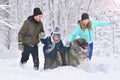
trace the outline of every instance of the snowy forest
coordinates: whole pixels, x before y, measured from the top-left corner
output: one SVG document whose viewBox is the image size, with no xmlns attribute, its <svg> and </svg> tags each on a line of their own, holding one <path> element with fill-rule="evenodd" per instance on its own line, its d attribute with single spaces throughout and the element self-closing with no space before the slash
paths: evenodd
<svg viewBox="0 0 120 80">
<path fill-rule="evenodd" d="M 36 7 L 40 7 L 41 10 L 43 14 L 42 20 L 44 27 L 46 35 L 46 36 L 50 35 L 52 31 L 55 26 L 60 26 L 62 34 L 62 38 L 64 41 L 65 42 L 68 38 L 75 28 L 77 21 L 81 19 L 81 14 L 85 12 L 89 13 L 90 17 L 91 20 L 106 21 L 110 21 L 112 24 L 110 26 L 104 27 L 99 27 L 95 28 L 95 32 L 94 51 L 94 56 L 104 56 L 108 57 L 114 54 L 116 55 L 120 55 L 120 0 L 0 0 L 0 60 L 3 59 L 9 59 L 20 58 L 21 54 L 21 53 L 18 48 L 18 33 L 22 26 L 24 21 L 26 20 L 28 16 L 33 15 L 33 9 Z M 41 49 L 42 45 L 41 43 L 39 44 L 40 50 L 40 56 L 44 54 L 42 52 Z M 103 78 L 100 80 L 108 80 Z M 90 79 L 93 80 L 98 80 L 97 78 L 95 79 Z M 60 80 L 66 80 L 61 78 Z M 111 79 L 113 80 L 117 80 L 117 78 L 115 79 Z M 87 79 L 81 79 L 84 80 L 89 80 Z M 36 78 L 32 80 L 37 80 Z M 23 79 L 18 79 L 21 80 L 25 80 Z M 68 79 L 71 80 L 75 80 L 73 79 Z M 5 78 L 1 79 L 2 80 Z M 28 79 L 29 80 L 32 78 Z M 15 79 L 10 79 L 13 80 Z M 57 79 L 52 79 L 55 80 Z M 80 79 L 75 79 L 78 80 Z"/>
<path fill-rule="evenodd" d="M 67 36 L 62 39 L 66 40 L 66 39 L 72 31 L 77 21 L 81 19 L 81 14 L 85 12 L 89 13 L 91 19 L 102 21 L 109 21 L 113 23 L 111 26 L 103 28 L 96 28 L 95 33 L 95 41 L 94 52 L 95 54 L 104 55 L 108 55 L 113 53 L 118 54 L 119 54 L 120 50 L 119 48 L 120 38 L 120 33 L 119 35 L 120 29 L 120 23 L 119 25 L 120 19 L 119 17 L 120 13 L 120 1 L 118 0 L 75 0 L 1 0 L 0 3 L 0 28 L 1 26 L 0 33 L 0 45 L 1 43 L 0 50 L 0 55 L 4 55 L 2 57 L 8 55 L 12 57 L 12 54 L 15 55 L 19 54 L 13 51 L 12 50 L 13 53 L 9 53 L 10 49 L 11 50 L 17 49 L 18 44 L 17 42 L 18 32 L 22 25 L 25 19 L 26 21 L 27 17 L 33 14 L 33 8 L 38 7 L 42 10 L 43 14 L 42 20 L 46 34 L 46 35 L 50 35 L 50 34 L 52 30 L 55 26 L 60 26 L 62 31 L 62 36 Z"/>
</svg>

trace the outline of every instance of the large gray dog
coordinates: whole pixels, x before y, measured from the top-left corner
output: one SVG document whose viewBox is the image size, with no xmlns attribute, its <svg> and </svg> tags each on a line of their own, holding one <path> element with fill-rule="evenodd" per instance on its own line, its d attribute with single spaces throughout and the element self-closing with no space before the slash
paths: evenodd
<svg viewBox="0 0 120 80">
<path fill-rule="evenodd" d="M 84 59 L 85 61 L 88 57 L 89 52 L 89 48 L 88 44 L 85 39 L 76 39 L 71 42 L 71 46 L 69 50 L 65 53 L 66 64 L 69 65 L 76 67 L 83 62 L 84 62 Z"/>
<path fill-rule="evenodd" d="M 57 54 L 56 60 L 51 64 L 51 69 L 54 68 L 55 68 L 62 65 L 68 65 L 76 67 L 80 64 L 81 66 L 82 64 L 88 57 L 89 52 L 89 48 L 88 44 L 85 39 L 76 39 L 71 42 L 71 46 L 70 46 L 69 50 L 64 53 L 62 53 L 63 55 L 64 56 L 60 55 L 59 51 Z M 87 66 L 86 64 L 85 66 Z"/>
</svg>

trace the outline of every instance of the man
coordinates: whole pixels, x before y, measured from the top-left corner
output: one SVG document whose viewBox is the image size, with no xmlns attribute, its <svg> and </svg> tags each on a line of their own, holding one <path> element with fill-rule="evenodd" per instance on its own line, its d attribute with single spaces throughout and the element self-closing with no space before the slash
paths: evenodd
<svg viewBox="0 0 120 80">
<path fill-rule="evenodd" d="M 33 15 L 28 17 L 28 19 L 24 21 L 24 23 L 18 34 L 18 41 L 19 49 L 22 50 L 22 54 L 21 61 L 20 60 L 21 65 L 25 63 L 26 63 L 29 58 L 30 53 L 31 54 L 33 59 L 34 67 L 35 70 L 38 70 L 39 68 L 39 64 L 38 49 L 38 44 L 40 39 L 43 38 L 44 38 L 45 34 L 44 33 L 43 25 L 41 21 L 42 16 L 42 12 L 41 12 L 40 8 L 36 7 L 38 8 L 34 8 L 33 13 Z"/>
</svg>

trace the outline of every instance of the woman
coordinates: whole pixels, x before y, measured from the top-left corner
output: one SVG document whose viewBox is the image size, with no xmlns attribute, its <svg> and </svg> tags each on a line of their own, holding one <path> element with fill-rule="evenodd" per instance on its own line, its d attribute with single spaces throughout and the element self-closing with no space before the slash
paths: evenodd
<svg viewBox="0 0 120 80">
<path fill-rule="evenodd" d="M 69 37 L 68 42 L 74 41 L 73 40 L 74 38 L 79 35 L 80 37 L 81 38 L 86 39 L 89 44 L 90 49 L 89 56 L 88 55 L 90 61 L 91 59 L 93 50 L 93 46 L 94 34 L 94 28 L 96 27 L 109 26 L 110 24 L 110 22 L 105 22 L 97 21 L 93 21 L 89 20 L 89 15 L 87 13 L 83 13 L 81 17 L 81 20 L 79 20 L 77 25 L 76 26 L 75 30 L 73 32 Z"/>
</svg>

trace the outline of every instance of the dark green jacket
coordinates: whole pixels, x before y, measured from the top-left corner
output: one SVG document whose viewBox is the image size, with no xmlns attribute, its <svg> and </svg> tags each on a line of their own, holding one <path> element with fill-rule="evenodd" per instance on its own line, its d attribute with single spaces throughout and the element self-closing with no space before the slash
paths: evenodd
<svg viewBox="0 0 120 80">
<path fill-rule="evenodd" d="M 40 32 L 44 32 L 43 25 L 41 21 L 39 22 L 35 21 L 33 16 L 29 16 L 31 17 L 28 17 L 28 19 L 24 21 L 24 23 L 18 34 L 18 42 L 22 42 L 23 44 L 30 45 L 37 45 L 39 42 L 39 34 Z"/>
</svg>

